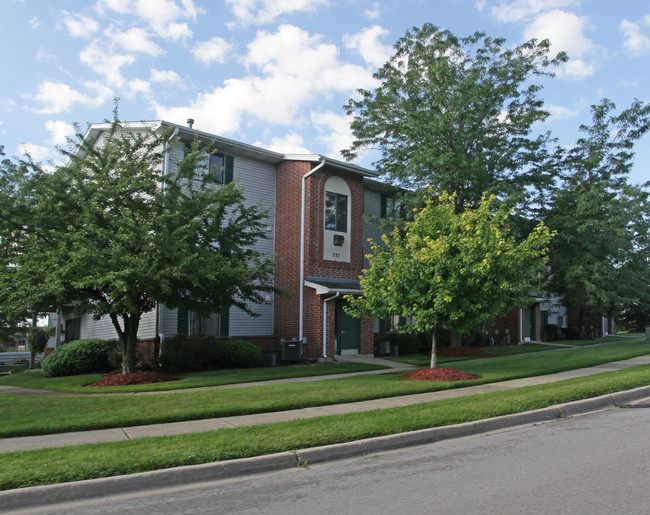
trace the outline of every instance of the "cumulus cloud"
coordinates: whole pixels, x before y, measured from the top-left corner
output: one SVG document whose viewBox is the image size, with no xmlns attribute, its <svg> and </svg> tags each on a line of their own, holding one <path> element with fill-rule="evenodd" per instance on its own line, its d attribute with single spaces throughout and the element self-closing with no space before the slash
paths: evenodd
<svg viewBox="0 0 650 515">
<path fill-rule="evenodd" d="M 329 6 L 329 0 L 225 0 L 229 4 L 237 23 L 247 25 L 255 24 L 256 25 L 266 24 L 275 20 L 279 16 L 299 12 L 315 12 L 320 6 Z"/>
<path fill-rule="evenodd" d="M 109 86 L 120 88 L 124 85 L 125 80 L 121 72 L 121 68 L 126 65 L 132 64 L 135 60 L 134 56 L 130 54 L 121 54 L 113 53 L 97 43 L 94 40 L 87 48 L 80 53 L 80 58 L 81 62 L 87 65 L 103 78 Z"/>
<path fill-rule="evenodd" d="M 147 23 L 157 34 L 165 39 L 174 40 L 187 39 L 193 36 L 192 31 L 184 20 L 194 20 L 205 11 L 196 6 L 193 0 L 180 0 L 180 4 L 177 0 L 100 0 L 96 5 L 96 11 L 102 14 L 110 11 L 120 14 L 134 14 Z"/>
<path fill-rule="evenodd" d="M 650 27 L 650 15 L 648 15 L 640 22 L 633 22 L 626 19 L 623 20 L 620 25 L 620 30 L 623 34 L 624 40 L 623 46 L 634 56 L 639 56 L 649 52 L 650 50 L 650 30 L 647 29 Z"/>
<path fill-rule="evenodd" d="M 192 52 L 196 60 L 203 63 L 208 64 L 212 62 L 222 63 L 225 62 L 226 56 L 233 46 L 220 37 L 213 37 L 210 40 L 198 43 L 192 48 Z"/>
<path fill-rule="evenodd" d="M 345 34 L 343 40 L 346 47 L 357 51 L 366 62 L 378 68 L 384 64 L 390 57 L 392 53 L 392 46 L 381 43 L 381 39 L 389 35 L 389 31 L 377 25 L 369 27 L 356 34 L 349 35 Z"/>
<path fill-rule="evenodd" d="M 182 83 L 182 80 L 178 73 L 172 70 L 163 70 L 151 69 L 150 74 L 150 79 L 152 82 L 178 84 Z"/>
<path fill-rule="evenodd" d="M 99 30 L 99 24 L 96 20 L 84 15 L 76 13 L 71 13 L 67 11 L 62 11 L 60 24 L 59 26 L 65 28 L 71 37 L 89 38 Z"/>
<path fill-rule="evenodd" d="M 144 79 L 134 78 L 136 79 L 129 80 L 126 85 L 126 89 L 125 93 L 128 98 L 132 98 L 138 94 L 148 95 L 150 92 L 150 83 Z"/>
<path fill-rule="evenodd" d="M 501 22 L 517 22 L 529 19 L 534 16 L 547 11 L 561 9 L 579 4 L 579 0 L 502 0 L 490 10 L 492 15 Z M 481 1 L 476 4 L 477 9 L 482 10 L 485 6 L 485 1 Z"/>
<path fill-rule="evenodd" d="M 311 152 L 304 146 L 303 137 L 299 134 L 295 132 L 291 132 L 282 137 L 273 137 L 269 146 L 261 142 L 256 142 L 255 145 L 280 153 L 289 154 L 311 154 Z"/>
<path fill-rule="evenodd" d="M 43 146 L 30 143 L 23 143 L 19 145 L 18 150 L 19 154 L 29 156 L 33 161 L 38 163 L 50 158 L 53 153 L 51 148 Z"/>
<path fill-rule="evenodd" d="M 50 132 L 50 140 L 53 145 L 62 145 L 66 143 L 68 139 L 74 135 L 75 130 L 73 125 L 61 120 L 48 120 L 45 124 L 46 129 Z"/>
<path fill-rule="evenodd" d="M 28 22 L 31 28 L 34 29 L 38 28 L 40 26 L 40 22 L 38 18 L 35 16 L 34 16 Z"/>
<path fill-rule="evenodd" d="M 134 52 L 147 54 L 156 57 L 166 54 L 164 50 L 150 39 L 151 35 L 149 32 L 141 28 L 134 27 L 125 32 L 117 32 L 109 37 L 111 38 L 113 42 L 128 52 Z"/>
<path fill-rule="evenodd" d="M 338 47 L 295 26 L 283 25 L 274 33 L 260 32 L 248 46 L 248 52 L 242 59 L 250 73 L 248 77 L 227 79 L 222 86 L 200 94 L 186 106 L 167 107 L 155 105 L 159 118 L 182 122 L 189 117 L 195 118 L 204 130 L 219 133 L 234 133 L 238 131 L 244 118 L 250 121 L 261 121 L 267 124 L 300 126 L 309 123 L 309 115 L 306 111 L 317 97 L 343 91 L 350 92 L 358 88 L 368 88 L 375 85 L 371 73 L 363 68 L 341 62 Z M 200 121 L 196 113 L 201 113 Z"/>
<path fill-rule="evenodd" d="M 580 114 L 584 106 L 580 105 L 581 106 L 570 107 L 555 105 L 548 105 L 548 104 L 544 106 L 546 110 L 548 110 L 552 119 L 555 120 L 562 120 L 567 119 L 574 118 Z"/>
<path fill-rule="evenodd" d="M 89 107 L 96 107 L 102 104 L 112 96 L 112 91 L 103 84 L 93 83 L 85 83 L 86 87 L 95 90 L 95 97 L 80 92 L 61 82 L 44 81 L 38 85 L 38 93 L 30 98 L 43 106 L 34 110 L 35 112 L 43 114 L 53 114 L 68 111 L 76 104 L 82 104 Z"/>
<path fill-rule="evenodd" d="M 341 158 L 341 150 L 349 149 L 354 139 L 350 129 L 350 118 L 345 115 L 340 115 L 327 110 L 322 112 L 313 112 L 310 119 L 318 131 L 320 135 L 319 139 L 325 143 L 327 148 L 327 155 L 336 158 Z"/>
</svg>

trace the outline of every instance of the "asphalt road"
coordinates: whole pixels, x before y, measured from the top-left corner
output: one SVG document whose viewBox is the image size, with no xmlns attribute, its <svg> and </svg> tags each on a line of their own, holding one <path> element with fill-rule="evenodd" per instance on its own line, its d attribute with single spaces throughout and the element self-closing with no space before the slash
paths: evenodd
<svg viewBox="0 0 650 515">
<path fill-rule="evenodd" d="M 535 425 L 524 426 L 364 457 L 245 477 L 67 504 L 29 511 L 33 513 L 97 514 L 120 513 L 302 514 L 478 514 L 646 514 L 650 512 L 650 407 L 642 408 L 617 408 Z"/>
</svg>

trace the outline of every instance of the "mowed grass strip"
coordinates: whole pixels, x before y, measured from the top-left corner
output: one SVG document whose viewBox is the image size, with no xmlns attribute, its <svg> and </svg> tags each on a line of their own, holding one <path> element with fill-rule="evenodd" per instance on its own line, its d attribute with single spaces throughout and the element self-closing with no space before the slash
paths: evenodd
<svg viewBox="0 0 650 515">
<path fill-rule="evenodd" d="M 21 397 L 13 395 L 0 395 L 0 411 L 3 415 L 0 427 L 0 437 L 37 435 L 82 430 L 121 427 L 279 411 L 359 401 L 449 389 L 517 378 L 540 375 L 621 360 L 645 354 L 650 351 L 650 347 L 639 339 L 607 346 L 475 360 L 456 364 L 455 368 L 483 377 L 479 380 L 454 382 L 430 382 L 398 379 L 395 375 L 367 375 L 338 379 L 293 383 L 251 386 L 239 388 L 134 396 L 32 397 Z"/>
<path fill-rule="evenodd" d="M 634 388 L 650 384 L 650 365 L 503 392 L 475 395 L 406 407 L 256 426 L 169 437 L 145 438 L 132 441 L 0 454 L 0 490 L 89 479 L 255 456 L 387 435 L 433 427 L 438 427 L 537 409 L 557 404 Z"/>
<path fill-rule="evenodd" d="M 104 387 L 90 387 L 84 386 L 100 380 L 103 374 L 88 374 L 76 376 L 56 377 L 52 378 L 48 377 L 40 370 L 11 375 L 0 378 L 0 385 L 15 386 L 26 388 L 42 389 L 79 394 L 128 393 L 197 388 L 292 378 L 312 377 L 334 374 L 343 374 L 376 370 L 387 368 L 381 365 L 377 365 L 361 363 L 333 363 L 331 364 L 301 365 L 244 369 L 227 369 L 187 373 L 169 374 L 180 379 L 176 381 L 139 385 Z"/>
</svg>

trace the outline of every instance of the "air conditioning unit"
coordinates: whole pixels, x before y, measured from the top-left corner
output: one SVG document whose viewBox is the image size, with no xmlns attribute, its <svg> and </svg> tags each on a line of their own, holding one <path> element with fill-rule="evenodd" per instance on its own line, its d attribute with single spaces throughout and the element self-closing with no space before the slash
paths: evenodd
<svg viewBox="0 0 650 515">
<path fill-rule="evenodd" d="M 303 354 L 303 345 L 302 341 L 295 339 L 289 340 L 282 340 L 282 361 L 301 361 Z"/>
</svg>

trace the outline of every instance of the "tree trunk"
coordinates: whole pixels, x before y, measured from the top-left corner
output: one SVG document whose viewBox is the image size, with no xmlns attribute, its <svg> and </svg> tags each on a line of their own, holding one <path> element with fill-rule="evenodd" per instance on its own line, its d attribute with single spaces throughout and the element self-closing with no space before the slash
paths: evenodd
<svg viewBox="0 0 650 515">
<path fill-rule="evenodd" d="M 431 355 L 430 368 L 433 368 L 432 369 L 437 367 L 437 345 L 438 329 L 439 328 L 435 327 L 432 332 L 432 342 Z"/>
<path fill-rule="evenodd" d="M 127 330 L 125 332 L 126 339 L 125 344 L 123 347 L 123 354 L 122 373 L 127 374 L 135 372 L 135 368 L 137 363 L 137 349 L 138 343 L 137 338 L 137 334 L 139 326 L 139 317 L 131 315 L 129 315 L 129 321 Z"/>
</svg>

